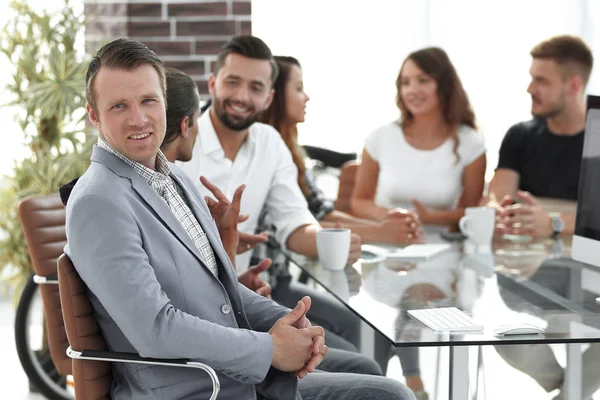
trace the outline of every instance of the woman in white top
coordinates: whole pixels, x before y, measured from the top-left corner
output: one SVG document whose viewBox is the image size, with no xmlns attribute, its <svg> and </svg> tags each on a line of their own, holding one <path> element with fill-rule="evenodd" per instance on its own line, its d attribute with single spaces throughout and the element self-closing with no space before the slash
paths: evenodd
<svg viewBox="0 0 600 400">
<path fill-rule="evenodd" d="M 352 200 L 353 213 L 361 217 L 379 221 L 400 209 L 414 209 L 429 232 L 441 229 L 431 229 L 431 225 L 455 228 L 466 207 L 476 206 L 482 196 L 486 163 L 484 139 L 475 131 L 475 118 L 468 99 L 458 76 L 445 51 L 439 48 L 431 47 L 411 53 L 404 62 L 397 79 L 397 104 L 401 112 L 400 120 L 378 128 L 366 140 Z"/>
<path fill-rule="evenodd" d="M 280 134 L 291 153 L 294 163 L 298 170 L 298 184 L 308 203 L 310 211 L 323 227 L 334 228 L 337 222 L 360 236 L 363 242 L 387 243 L 396 245 L 406 243 L 408 234 L 417 234 L 420 227 L 415 223 L 413 214 L 404 214 L 403 216 L 413 222 L 413 226 L 401 225 L 397 223 L 398 214 L 393 218 L 386 218 L 380 221 L 374 221 L 357 218 L 344 212 L 335 209 L 335 204 L 331 201 L 327 200 L 322 192 L 317 186 L 305 166 L 305 153 L 298 141 L 298 124 L 303 123 L 305 119 L 306 107 L 309 97 L 304 90 L 303 75 L 300 63 L 297 59 L 287 56 L 275 56 L 279 69 L 279 74 L 273 85 L 275 91 L 271 105 L 262 115 L 261 122 L 273 126 Z M 266 230 L 262 228 L 259 232 Z"/>
</svg>

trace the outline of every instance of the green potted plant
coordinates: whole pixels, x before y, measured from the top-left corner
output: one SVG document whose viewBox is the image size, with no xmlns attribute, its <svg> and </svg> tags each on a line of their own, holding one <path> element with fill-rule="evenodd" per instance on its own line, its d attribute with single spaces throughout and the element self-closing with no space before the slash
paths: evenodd
<svg viewBox="0 0 600 400">
<path fill-rule="evenodd" d="M 84 17 L 77 15 L 67 0 L 59 11 L 52 13 L 32 9 L 25 0 L 12 0 L 11 5 L 17 16 L 3 28 L 0 38 L 0 51 L 15 67 L 11 83 L 6 87 L 14 99 L 4 106 L 13 107 L 20 130 L 6 133 L 10 135 L 22 135 L 28 148 L 28 157 L 21 161 L 16 161 L 12 173 L 0 179 L 0 274 L 15 292 L 15 300 L 33 269 L 17 213 L 18 202 L 26 197 L 56 192 L 61 185 L 82 174 L 89 164 L 92 144 L 96 142 L 96 135 L 85 125 L 85 75 L 87 64 L 85 57 L 76 47 L 76 43 L 83 38 Z"/>
</svg>

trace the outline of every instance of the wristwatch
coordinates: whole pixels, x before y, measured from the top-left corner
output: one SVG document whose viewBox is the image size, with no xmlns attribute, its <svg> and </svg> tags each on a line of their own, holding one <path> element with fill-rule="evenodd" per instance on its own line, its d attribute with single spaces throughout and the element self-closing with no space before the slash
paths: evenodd
<svg viewBox="0 0 600 400">
<path fill-rule="evenodd" d="M 565 226 L 564 222 L 561 217 L 560 213 L 549 213 L 551 220 L 551 224 L 553 231 L 552 237 L 554 238 L 558 238 L 563 231 Z"/>
</svg>

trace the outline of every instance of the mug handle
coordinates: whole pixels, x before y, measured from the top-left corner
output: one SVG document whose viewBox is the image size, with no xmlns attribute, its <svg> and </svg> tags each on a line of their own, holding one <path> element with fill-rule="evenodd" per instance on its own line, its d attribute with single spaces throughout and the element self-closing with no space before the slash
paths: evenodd
<svg viewBox="0 0 600 400">
<path fill-rule="evenodd" d="M 460 231 L 468 237 L 472 236 L 472 233 L 469 231 L 468 227 L 468 223 L 470 219 L 469 217 L 465 216 L 463 216 L 459 221 L 459 225 Z"/>
</svg>

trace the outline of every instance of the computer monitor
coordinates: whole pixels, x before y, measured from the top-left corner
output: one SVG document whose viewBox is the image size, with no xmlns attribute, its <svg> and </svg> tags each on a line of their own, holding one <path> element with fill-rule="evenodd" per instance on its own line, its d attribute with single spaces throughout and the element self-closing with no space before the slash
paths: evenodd
<svg viewBox="0 0 600 400">
<path fill-rule="evenodd" d="M 600 267 L 600 96 L 588 95 L 587 100 L 587 110 L 583 151 L 578 191 L 577 209 L 575 229 L 572 245 L 572 259 Z"/>
</svg>

